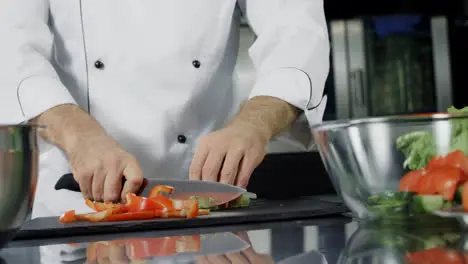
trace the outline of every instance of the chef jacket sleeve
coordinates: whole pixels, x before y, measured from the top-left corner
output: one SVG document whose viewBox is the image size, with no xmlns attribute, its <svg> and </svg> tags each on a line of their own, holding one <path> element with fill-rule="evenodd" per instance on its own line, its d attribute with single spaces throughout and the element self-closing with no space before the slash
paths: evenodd
<svg viewBox="0 0 468 264">
<path fill-rule="evenodd" d="M 48 25 L 49 19 L 49 0 L 0 0 L 0 122 L 21 122 L 30 120 L 45 111 L 57 105 L 70 103 L 75 104 L 73 97 L 60 81 L 59 77 L 51 63 L 51 59 L 53 52 L 53 37 Z"/>
<path fill-rule="evenodd" d="M 309 127 L 315 123 L 321 122 L 326 104 L 326 99 L 323 95 L 325 83 L 329 70 L 329 56 L 330 50 L 328 34 L 322 0 L 237 0 L 245 18 L 258 38 L 248 50 L 257 74 L 257 79 L 249 97 L 262 96 L 270 96 L 279 98 L 302 110 L 303 114 L 297 120 L 290 130 L 280 136 L 309 151 L 312 146 L 312 139 Z"/>
</svg>

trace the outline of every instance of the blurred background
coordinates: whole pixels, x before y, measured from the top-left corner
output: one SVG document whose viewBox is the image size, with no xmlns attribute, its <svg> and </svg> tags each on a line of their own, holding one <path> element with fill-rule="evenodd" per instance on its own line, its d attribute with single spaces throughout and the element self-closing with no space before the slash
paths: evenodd
<svg viewBox="0 0 468 264">
<path fill-rule="evenodd" d="M 324 120 L 330 120 L 409 113 L 434 112 L 444 112 L 451 106 L 461 107 L 468 106 L 468 70 L 468 1 L 454 0 L 432 0 L 356 1 L 324 0 L 331 46 L 331 66 L 325 89 L 328 99 Z M 268 177 L 278 184 L 284 183 L 283 177 L 288 177 L 291 187 L 298 193 L 311 194 L 319 190 L 310 190 L 310 186 L 319 186 L 320 192 L 333 192 L 319 157 L 315 151 L 306 152 L 294 146 L 274 141 L 270 147 L 269 154 L 263 163 L 257 170 L 251 185 L 256 192 L 270 192 L 260 185 L 261 178 Z M 248 55 L 248 49 L 255 40 L 255 36 L 245 23 L 242 28 L 238 64 L 236 70 L 236 85 L 243 87 L 252 87 L 255 77 L 255 73 Z"/>
</svg>

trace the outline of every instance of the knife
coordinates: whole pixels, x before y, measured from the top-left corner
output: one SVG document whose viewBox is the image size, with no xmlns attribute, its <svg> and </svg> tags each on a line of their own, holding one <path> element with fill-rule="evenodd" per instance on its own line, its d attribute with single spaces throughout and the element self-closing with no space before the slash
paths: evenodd
<svg viewBox="0 0 468 264">
<path fill-rule="evenodd" d="M 175 191 L 171 194 L 171 198 L 176 199 L 185 200 L 195 196 L 207 201 L 210 202 L 210 206 L 216 206 L 225 204 L 238 198 L 247 191 L 245 189 L 232 185 L 213 182 L 194 180 L 186 180 L 166 179 L 155 178 L 151 179 L 146 179 L 146 184 L 141 193 L 142 196 L 147 196 L 152 187 L 159 185 L 166 185 L 174 187 Z M 56 183 L 55 188 L 57 190 L 63 189 L 77 192 L 81 192 L 79 185 L 75 180 L 73 174 L 69 173 L 62 176 Z M 122 185 L 126 182 L 124 177 L 122 180 Z"/>
</svg>

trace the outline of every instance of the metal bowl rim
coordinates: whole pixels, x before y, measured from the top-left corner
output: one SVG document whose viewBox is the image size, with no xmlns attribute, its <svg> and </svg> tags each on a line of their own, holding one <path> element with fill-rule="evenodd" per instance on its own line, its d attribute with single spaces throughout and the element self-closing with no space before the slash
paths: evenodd
<svg viewBox="0 0 468 264">
<path fill-rule="evenodd" d="M 401 115 L 378 117 L 373 117 L 354 119 L 335 120 L 322 122 L 311 126 L 311 130 L 318 131 L 326 131 L 332 129 L 348 128 L 349 127 L 368 124 L 381 124 L 385 123 L 389 124 L 394 123 L 418 123 L 440 121 L 445 121 L 455 119 L 468 119 L 468 113 L 453 113 L 449 114 L 441 113 L 436 114 L 420 115 Z"/>
</svg>

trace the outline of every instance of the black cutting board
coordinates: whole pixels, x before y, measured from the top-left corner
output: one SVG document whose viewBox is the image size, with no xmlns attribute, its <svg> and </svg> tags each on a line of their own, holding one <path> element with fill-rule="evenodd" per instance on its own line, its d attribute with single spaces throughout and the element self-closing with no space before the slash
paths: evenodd
<svg viewBox="0 0 468 264">
<path fill-rule="evenodd" d="M 212 214 L 207 216 L 203 216 L 193 219 L 156 219 L 152 220 L 136 221 L 92 223 L 85 222 L 64 224 L 58 222 L 58 217 L 50 217 L 34 219 L 24 225 L 17 235 L 15 239 L 28 239 L 49 238 L 116 233 L 144 231 L 216 226 L 221 225 L 275 221 L 312 218 L 317 217 L 344 213 L 348 211 L 347 207 L 342 204 L 339 200 L 335 201 L 315 197 L 307 197 L 291 200 L 266 200 L 260 199 L 252 200 L 251 206 L 247 208 L 234 209 L 212 212 Z"/>
</svg>

